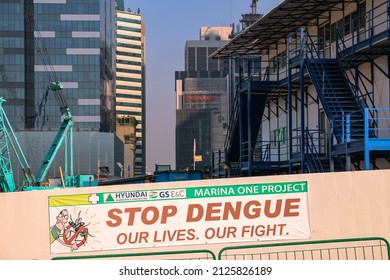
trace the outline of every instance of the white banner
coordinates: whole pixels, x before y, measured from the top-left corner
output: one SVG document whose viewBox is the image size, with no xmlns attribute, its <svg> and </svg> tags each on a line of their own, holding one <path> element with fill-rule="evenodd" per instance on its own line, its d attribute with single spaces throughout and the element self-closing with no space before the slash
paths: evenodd
<svg viewBox="0 0 390 280">
<path fill-rule="evenodd" d="M 145 247 L 190 245 L 214 243 L 295 239 L 310 238 L 307 198 L 307 182 L 302 182 L 220 186 L 186 188 L 182 189 L 146 190 L 106 193 L 91 193 L 78 195 L 56 196 L 49 197 L 51 253 L 63 253 L 73 251 L 88 251 L 138 248 Z"/>
</svg>

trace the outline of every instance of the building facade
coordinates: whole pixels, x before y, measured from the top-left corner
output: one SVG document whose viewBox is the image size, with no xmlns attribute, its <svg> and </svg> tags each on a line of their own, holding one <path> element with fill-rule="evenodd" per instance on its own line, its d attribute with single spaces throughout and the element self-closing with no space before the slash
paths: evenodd
<svg viewBox="0 0 390 280">
<path fill-rule="evenodd" d="M 57 101 L 52 91 L 46 91 L 50 82 L 60 81 L 63 86 L 62 92 L 63 98 L 61 102 L 69 107 L 74 122 L 73 127 L 75 134 L 82 132 L 89 132 L 95 135 L 90 138 L 97 141 L 96 133 L 114 133 L 115 127 L 115 2 L 107 0 L 71 0 L 65 1 L 41 0 L 5 1 L 0 2 L 0 93 L 7 101 L 3 106 L 15 131 L 20 134 L 28 134 L 29 132 L 42 133 L 37 139 L 49 137 L 48 131 L 58 131 L 62 121 L 61 105 Z M 93 167 L 89 169 L 95 174 L 98 160 L 96 156 L 88 159 L 93 162 Z M 32 157 L 32 169 L 36 170 L 40 160 Z M 34 146 L 28 144 L 23 150 L 35 150 Z M 49 149 L 49 145 L 42 150 L 43 154 Z M 58 170 L 54 170 L 50 175 L 58 174 Z"/>
<path fill-rule="evenodd" d="M 242 32 L 211 56 L 219 59 L 227 57 L 244 61 L 231 112 L 228 135 L 224 148 L 226 152 L 223 161 L 231 163 L 237 163 L 240 176 L 267 174 L 306 173 L 360 170 L 367 169 L 390 169 L 390 117 L 389 48 L 390 44 L 389 29 L 390 15 L 389 10 L 390 0 L 374 1 L 327 1 L 323 3 L 309 0 L 304 3 L 286 0 L 269 13 Z M 251 65 L 254 56 L 262 67 L 254 69 Z M 314 4 L 316 9 L 312 10 Z"/>
<path fill-rule="evenodd" d="M 130 165 L 130 169 L 134 169 L 133 175 L 141 175 L 145 174 L 146 168 L 146 135 L 145 131 L 146 117 L 145 60 L 145 25 L 139 13 L 135 13 L 117 10 L 116 14 L 117 26 L 117 47 L 116 52 L 117 56 L 116 65 L 116 117 L 119 119 L 134 117 L 137 122 L 135 136 L 135 159 Z M 129 137 L 129 135 L 117 135 L 121 138 Z"/>
<path fill-rule="evenodd" d="M 5 109 L 15 129 L 39 130 L 46 129 L 58 129 L 61 119 L 58 104 L 53 96 L 45 97 L 46 88 L 50 82 L 59 81 L 63 84 L 64 97 L 70 108 L 75 122 L 75 128 L 110 132 L 114 131 L 115 125 L 115 24 L 113 20 L 115 13 L 115 7 L 112 1 L 91 0 L 85 1 L 57 1 L 45 0 L 39 1 L 28 0 L 24 1 L 1 1 L 1 23 L 3 28 L 1 32 L 2 70 L 2 82 L 1 93 L 8 102 Z"/>
<path fill-rule="evenodd" d="M 210 59 L 210 55 L 227 42 L 232 33 L 232 27 L 202 27 L 200 33 L 200 40 L 187 41 L 185 48 L 185 71 L 176 71 L 175 75 L 176 87 L 176 169 L 197 169 L 203 171 L 211 166 L 211 161 L 212 151 L 223 145 L 227 127 L 227 100 L 228 80 L 227 75 L 229 67 L 228 60 L 216 60 Z"/>
<path fill-rule="evenodd" d="M 119 118 L 118 116 L 116 127 L 116 134 L 117 138 L 120 142 L 115 148 L 115 157 L 117 161 L 116 166 L 115 175 L 121 178 L 128 177 L 134 177 L 135 170 L 134 170 L 136 154 L 135 155 L 136 147 L 136 129 L 138 122 L 135 117 L 125 117 Z"/>
</svg>

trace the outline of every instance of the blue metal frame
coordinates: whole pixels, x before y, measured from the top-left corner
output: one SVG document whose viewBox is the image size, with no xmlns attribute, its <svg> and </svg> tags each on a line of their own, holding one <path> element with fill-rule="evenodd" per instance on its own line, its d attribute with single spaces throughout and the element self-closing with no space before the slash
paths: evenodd
<svg viewBox="0 0 390 280">
<path fill-rule="evenodd" d="M 382 122 L 390 123 L 390 108 L 376 108 L 374 109 L 368 108 L 365 109 L 364 136 L 364 155 L 365 169 L 368 170 L 370 169 L 370 151 L 390 151 L 390 127 L 381 126 Z M 370 111 L 375 111 L 380 114 L 382 111 L 385 116 L 381 117 L 372 117 Z M 378 123 L 378 128 L 371 125 L 369 125 L 373 123 Z M 380 134 L 386 134 L 383 136 Z"/>
<path fill-rule="evenodd" d="M 339 96 L 325 70 L 325 63 L 331 62 L 323 58 L 318 50 L 318 42 L 311 37 L 304 28 L 287 37 L 287 60 L 286 77 L 281 81 L 281 69 L 277 66 L 276 80 L 271 84 L 270 67 L 264 68 L 261 77 L 263 88 L 269 82 L 269 87 L 280 87 L 287 86 L 288 138 L 288 160 L 287 164 L 280 159 L 281 151 L 277 150 L 279 162 L 273 161 L 275 157 L 266 164 L 262 157 L 259 162 L 255 151 L 267 144 L 263 141 L 258 143 L 253 142 L 251 127 L 253 123 L 252 108 L 254 100 L 251 92 L 256 84 L 251 82 L 251 67 L 248 61 L 246 74 L 244 78 L 241 70 L 236 95 L 234 112 L 238 111 L 235 115 L 239 121 L 235 124 L 239 126 L 239 147 L 233 147 L 226 145 L 230 149 L 239 148 L 239 156 L 240 176 L 245 169 L 250 177 L 254 171 L 268 169 L 276 164 L 283 165 L 289 173 L 293 173 L 294 164 L 299 162 L 301 172 L 305 172 L 306 168 L 321 172 L 325 171 L 324 161 L 330 162 L 330 170 L 334 170 L 334 159 L 340 160 L 340 156 L 346 159 L 347 170 L 349 170 L 350 155 L 354 154 L 358 159 L 363 152 L 365 156 L 365 167 L 369 166 L 370 151 L 379 150 L 388 151 L 390 144 L 390 139 L 369 137 L 369 132 L 376 133 L 389 126 L 382 126 L 377 122 L 384 121 L 379 116 L 380 112 L 390 110 L 375 108 L 373 89 L 369 90 L 366 85 L 367 81 L 373 84 L 374 80 L 373 73 L 371 78 L 365 76 L 359 69 L 359 52 L 365 47 L 372 47 L 380 40 L 386 39 L 388 43 L 379 55 L 389 55 L 388 65 L 390 66 L 390 54 L 388 50 L 390 46 L 390 0 L 387 0 L 366 13 L 368 20 L 366 24 L 370 26 L 362 30 L 356 30 L 352 19 L 351 39 L 352 45 L 340 36 L 336 36 L 336 59 L 331 59 L 337 64 L 347 81 L 346 86 L 350 91 L 350 99 L 353 104 L 350 108 L 341 103 Z M 319 94 L 315 101 L 327 105 L 323 107 L 331 125 L 330 129 L 328 154 L 322 154 L 310 129 L 306 127 L 307 120 L 305 114 L 309 96 L 305 82 L 308 75 Z M 293 131 L 293 93 L 300 102 L 300 126 L 299 131 Z M 371 56 L 365 55 L 365 62 L 370 62 L 372 68 L 376 67 L 389 79 L 389 73 L 379 67 Z M 373 34 L 370 30 L 375 28 L 376 24 L 386 24 L 388 29 L 379 34 Z M 295 142 L 299 144 L 299 157 L 294 149 Z M 348 80 L 345 71 L 349 70 L 351 74 L 352 80 Z M 323 73 L 323 78 L 315 77 L 316 73 Z M 386 12 L 380 10 L 385 4 L 387 8 Z M 248 94 L 245 104 L 243 98 L 243 94 Z M 386 14 L 385 22 L 379 17 Z M 296 85 L 295 81 L 299 81 L 298 94 Z M 231 133 L 230 122 L 228 134 Z M 364 33 L 365 37 L 359 38 Z M 334 144 L 333 138 L 337 140 Z M 247 124 L 247 128 L 242 127 Z"/>
<path fill-rule="evenodd" d="M 373 129 L 378 130 L 378 111 L 375 107 L 371 95 L 372 93 L 368 91 L 356 66 L 353 61 L 349 62 L 350 61 L 344 58 L 350 68 L 354 68 L 356 72 L 353 78 L 355 82 L 355 86 L 349 86 L 353 93 L 358 110 L 349 114 L 345 114 L 341 107 L 336 95 L 333 91 L 332 85 L 324 73 L 324 80 L 329 83 L 329 92 L 325 89 L 323 93 L 333 93 L 337 104 L 331 104 L 335 108 L 340 107 L 340 116 L 334 119 L 330 118 L 333 133 L 340 144 L 345 144 L 345 156 L 349 158 L 348 149 L 349 143 L 354 140 L 351 136 L 365 132 L 365 146 L 360 148 L 365 151 L 365 164 L 367 170 L 369 163 L 369 151 L 374 149 L 381 150 L 389 150 L 390 143 L 388 139 L 379 139 L 367 138 L 368 133 L 367 128 L 368 123 L 373 124 Z M 306 62 L 315 62 L 316 67 L 323 70 L 323 66 L 319 54 L 316 50 L 315 45 L 310 36 L 304 39 L 302 34 L 306 32 L 303 28 L 300 31 L 300 45 L 298 51 L 293 52 L 291 46 L 291 36 L 289 37 L 288 46 L 289 53 L 288 57 L 292 67 L 296 67 L 297 61 L 292 55 L 299 53 L 300 60 L 300 80 L 301 86 L 300 90 L 301 94 L 301 108 L 305 107 L 304 96 L 304 70 L 312 71 Z M 305 148 L 303 137 L 303 132 L 301 135 L 301 172 L 304 172 L 304 165 L 313 163 L 307 162 L 306 153 L 313 158 L 316 156 L 310 146 Z M 340 44 L 343 45 L 344 56 L 347 53 L 344 40 L 339 40 L 336 44 L 338 53 L 342 52 Z M 355 124 L 360 123 L 359 118 L 365 121 L 365 129 L 361 128 L 361 132 L 357 131 Z M 366 114 L 364 116 L 360 101 L 364 101 L 365 107 L 372 107 L 366 110 Z M 301 127 L 305 126 L 303 109 L 301 109 Z M 292 134 L 290 130 L 290 156 L 292 152 Z M 375 43 L 370 37 L 366 39 L 371 45 Z M 289 99 L 289 111 L 292 111 L 291 97 Z M 388 10 L 387 21 L 390 22 L 390 10 Z M 319 86 L 314 79 L 313 82 L 319 91 Z M 289 82 L 289 88 L 291 88 L 291 83 L 292 79 L 290 77 Z M 390 34 L 390 24 L 386 33 Z M 353 115 L 359 115 L 359 117 L 352 119 Z M 390 1 L 387 1 L 387 6 L 390 7 Z M 328 110 L 325 105 L 323 110 Z M 355 51 L 354 46 L 350 47 Z M 328 151 L 331 154 L 332 148 Z M 301 66 L 306 64 L 306 68 Z M 388 73 L 384 73 L 388 78 Z M 291 163 L 289 170 L 291 173 Z M 330 112 L 326 113 L 329 117 Z M 362 88 L 357 87 L 359 84 Z M 357 89 L 356 93 L 353 88 Z M 340 55 L 336 56 L 340 59 Z M 330 155 L 330 159 L 332 160 L 332 156 Z M 288 117 L 291 118 L 291 113 Z M 389 109 L 382 109 L 386 111 Z"/>
<path fill-rule="evenodd" d="M 252 156 L 251 157 L 252 149 L 252 138 L 251 131 L 252 133 L 251 112 L 251 94 L 252 96 L 251 89 L 250 77 L 251 69 L 251 63 L 249 60 L 247 63 L 247 81 L 248 79 L 247 86 L 247 96 L 248 94 L 247 101 L 247 122 L 248 126 L 247 130 L 248 150 L 249 155 L 248 158 L 248 176 L 252 176 L 253 175 Z"/>
</svg>

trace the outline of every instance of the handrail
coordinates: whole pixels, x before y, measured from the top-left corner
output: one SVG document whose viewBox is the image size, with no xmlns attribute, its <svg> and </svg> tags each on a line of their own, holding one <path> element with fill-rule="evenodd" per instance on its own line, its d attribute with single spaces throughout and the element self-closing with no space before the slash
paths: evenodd
<svg viewBox="0 0 390 280">
<path fill-rule="evenodd" d="M 259 249 L 266 248 L 284 247 L 291 246 L 313 245 L 324 244 L 333 244 L 342 243 L 357 242 L 374 241 L 378 241 L 384 244 L 379 246 L 383 246 L 388 256 L 379 255 L 384 259 L 389 260 L 390 258 L 390 245 L 386 238 L 379 237 L 365 237 L 361 238 L 336 239 L 330 240 L 313 240 L 293 242 L 283 243 L 278 243 L 268 244 L 270 243 L 262 244 L 256 244 L 252 245 L 236 246 L 226 247 L 221 250 L 218 255 L 218 260 L 223 260 L 223 253 L 229 250 L 240 250 L 244 249 L 245 250 L 259 248 Z M 252 251 L 248 252 L 252 255 L 255 253 Z M 328 250 L 329 246 L 326 246 L 325 249 Z M 314 249 L 316 250 L 320 250 L 322 249 Z M 287 252 L 284 249 L 283 252 Z M 302 249 L 299 250 L 302 252 Z"/>
<path fill-rule="evenodd" d="M 366 108 L 365 111 L 364 128 L 364 132 L 366 141 L 374 138 L 379 139 L 385 140 L 390 140 L 390 108 Z M 377 116 L 372 118 L 370 111 L 375 111 Z M 373 126 L 373 122 L 377 124 L 377 127 Z"/>
<path fill-rule="evenodd" d="M 361 107 L 360 101 L 363 101 L 366 108 L 375 108 L 374 102 L 372 98 L 373 91 L 369 92 L 364 81 L 360 75 L 354 75 L 354 71 L 350 71 L 351 76 L 354 81 L 358 80 L 359 86 L 357 87 L 352 83 L 350 79 L 347 79 L 350 88 L 354 95 L 355 102 L 360 109 Z M 336 53 L 338 60 L 340 66 L 344 68 L 340 62 L 343 62 L 347 64 L 349 68 L 355 69 L 359 72 L 357 65 L 350 59 L 346 59 L 346 57 L 350 57 L 353 55 L 351 52 L 346 46 L 345 42 L 343 38 L 340 34 L 339 30 L 336 30 Z M 347 56 L 343 57 L 341 54 L 342 51 L 345 51 L 347 52 Z M 370 103 L 369 105 L 365 97 L 369 98 Z M 343 50 L 341 48 L 339 42 L 340 41 L 343 47 Z M 365 92 L 362 91 L 362 87 L 363 88 Z M 362 115 L 363 117 L 363 110 Z"/>
<path fill-rule="evenodd" d="M 261 81 L 268 82 L 268 81 L 279 82 L 284 78 L 287 78 L 288 73 L 287 62 L 287 57 L 286 59 L 286 65 L 284 66 L 279 62 L 281 61 L 277 61 L 273 62 L 272 60 L 265 61 L 267 60 L 263 60 L 260 62 L 266 62 L 266 67 L 262 70 Z"/>
<path fill-rule="evenodd" d="M 271 146 L 270 144 L 266 144 L 265 147 L 265 151 L 262 158 L 261 157 L 261 161 L 266 162 L 264 161 L 269 161 L 271 156 Z"/>
<path fill-rule="evenodd" d="M 280 140 L 270 141 L 260 140 L 262 141 L 252 141 L 252 149 L 250 152 L 248 148 L 249 146 L 249 142 L 242 143 L 242 153 L 241 162 L 249 162 L 249 156 L 251 156 L 251 159 L 256 162 L 280 162 L 284 156 L 287 161 L 288 155 L 287 142 L 286 140 L 286 144 L 281 144 Z"/>
<path fill-rule="evenodd" d="M 390 108 L 378 108 L 374 109 L 367 108 L 365 109 L 364 128 L 364 147 L 365 145 L 364 154 L 365 170 L 370 170 L 370 151 L 375 149 L 375 148 L 379 143 L 379 147 L 384 150 L 389 150 L 390 134 Z M 376 110 L 381 111 L 381 116 L 373 119 L 370 114 L 369 110 Z M 378 128 L 370 127 L 370 125 L 373 121 L 380 122 L 380 124 L 378 124 Z M 385 125 L 382 125 L 383 120 L 385 123 Z"/>
<path fill-rule="evenodd" d="M 373 37 L 379 34 L 390 31 L 390 1 L 386 1 L 374 7 L 363 15 L 359 15 L 351 20 L 351 30 L 349 34 L 351 36 L 343 36 L 338 29 L 336 32 L 336 54 L 339 60 L 347 64 L 351 68 L 358 69 L 356 64 L 351 59 L 347 59 L 348 57 L 352 57 L 356 49 L 357 44 L 363 42 L 368 42 L 371 46 Z M 365 108 L 375 108 L 375 104 L 372 98 L 372 92 L 369 91 L 360 75 L 355 76 L 352 70 L 351 73 L 353 80 L 358 79 L 359 87 L 357 87 L 350 82 L 351 88 L 356 95 L 358 104 L 362 101 L 364 102 Z M 359 22 L 364 18 L 364 23 Z M 375 115 L 375 111 L 369 113 Z M 369 104 L 367 101 L 366 96 L 369 100 Z M 377 116 L 373 115 L 371 116 L 374 118 Z M 362 117 L 363 115 L 363 107 L 362 109 Z M 363 87 L 364 93 L 362 90 Z"/>
<path fill-rule="evenodd" d="M 314 162 L 315 168 L 314 172 L 324 172 L 324 168 L 321 161 L 320 157 L 313 139 L 313 133 L 310 133 L 309 129 L 307 127 L 306 130 L 306 136 L 308 140 L 307 147 L 309 153 L 308 153 L 310 157 Z"/>
<path fill-rule="evenodd" d="M 233 134 L 233 128 L 238 120 L 239 110 L 239 96 L 240 94 L 236 92 L 233 103 L 233 109 L 231 115 L 230 113 L 231 117 L 229 120 L 229 123 L 225 140 L 225 144 L 224 146 L 228 152 L 229 153 L 230 153 L 231 145 Z"/>
<path fill-rule="evenodd" d="M 330 80 L 325 70 L 325 68 L 320 58 L 320 55 L 311 36 L 309 35 L 307 31 L 304 31 L 307 39 L 306 44 L 307 50 L 304 55 L 315 66 L 318 73 L 322 73 L 322 87 L 320 88 L 321 84 L 320 85 L 317 81 L 313 81 L 317 86 L 320 90 L 321 89 L 326 96 L 330 97 L 331 102 L 330 105 L 334 112 L 338 115 L 343 114 L 343 109 L 341 105 Z M 311 67 L 307 67 L 309 72 Z M 327 115 L 331 115 L 329 111 Z M 326 102 L 328 105 L 329 107 L 329 102 Z M 313 72 L 311 73 L 315 76 Z"/>
<path fill-rule="evenodd" d="M 211 256 L 210 260 L 216 260 L 216 256 L 215 253 L 210 250 L 186 250 L 182 251 L 167 251 L 151 252 L 129 253 L 113 254 L 93 255 L 73 256 L 55 257 L 50 260 L 61 260 L 84 259 L 101 259 L 118 258 L 122 258 L 126 257 L 128 258 L 133 257 L 137 258 L 138 257 L 144 257 L 148 256 L 153 257 L 167 255 L 171 255 L 196 254 L 203 253 L 208 254 Z M 205 259 L 203 258 L 198 258 L 201 259 Z M 210 258 L 205 258 L 208 259 Z"/>
<path fill-rule="evenodd" d="M 249 68 L 247 67 L 240 67 L 239 77 L 239 81 L 236 88 L 233 101 L 232 108 L 230 115 L 227 132 L 225 139 L 224 147 L 226 148 L 228 155 L 231 151 L 232 137 L 234 137 L 233 129 L 237 124 L 239 117 L 239 101 L 241 88 L 244 83 L 256 80 L 265 81 L 279 81 L 281 74 L 285 73 L 287 77 L 287 65 L 286 69 L 280 67 L 280 63 L 277 61 L 276 73 L 271 75 L 269 60 L 268 62 L 268 66 L 264 68 L 260 68 L 259 73 L 255 67 L 255 66 Z M 244 61 L 244 63 L 249 63 L 248 61 Z M 245 72 L 250 71 L 250 74 Z M 261 63 L 265 61 L 260 61 Z M 284 71 L 280 70 L 284 69 Z"/>
<path fill-rule="evenodd" d="M 325 134 L 325 130 L 312 129 L 306 128 L 303 132 L 305 136 L 308 132 L 311 136 L 313 139 L 313 144 L 316 148 L 315 149 L 320 152 L 321 148 L 325 149 L 325 139 L 326 135 Z M 292 129 L 292 133 L 293 135 L 292 139 L 297 141 L 295 142 L 298 142 L 294 145 L 293 143 L 293 146 L 297 148 L 294 152 L 295 153 L 301 152 L 300 148 L 301 148 L 300 142 L 301 140 L 301 136 L 302 130 L 299 126 L 299 128 Z M 306 142 L 304 147 L 308 146 L 308 139 L 304 137 Z M 317 134 L 318 136 L 316 137 L 313 136 Z M 315 144 L 317 140 L 318 144 Z M 324 144 L 320 144 L 323 142 Z"/>
<path fill-rule="evenodd" d="M 368 39 L 370 44 L 372 43 L 372 38 L 377 35 L 381 33 L 390 29 L 390 14 L 389 8 L 390 6 L 389 1 L 385 1 L 369 10 L 364 14 L 351 19 L 352 27 L 349 33 L 345 35 L 345 42 L 351 43 L 351 48 L 355 49 L 357 44 Z M 364 18 L 364 23 L 361 27 L 359 20 Z M 359 25 L 357 29 L 355 22 Z"/>
<path fill-rule="evenodd" d="M 363 119 L 361 116 L 364 111 L 362 108 L 362 110 L 358 110 L 342 116 L 337 119 L 336 125 L 331 121 L 331 128 L 334 129 L 334 136 L 339 139 L 341 144 L 347 142 L 347 137 L 353 138 L 360 135 L 359 139 L 362 139 L 364 135 Z M 371 127 L 377 127 L 377 124 L 372 123 Z M 357 125 L 357 128 L 354 128 L 354 125 Z M 349 119 L 349 122 L 346 121 Z"/>
</svg>

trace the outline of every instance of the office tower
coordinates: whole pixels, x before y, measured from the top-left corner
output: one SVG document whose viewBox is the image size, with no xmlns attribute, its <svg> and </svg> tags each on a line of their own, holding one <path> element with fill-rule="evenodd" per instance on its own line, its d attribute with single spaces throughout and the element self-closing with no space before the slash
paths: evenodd
<svg viewBox="0 0 390 280">
<path fill-rule="evenodd" d="M 135 129 L 135 157 L 133 162 L 126 162 L 127 170 L 133 170 L 132 174 L 137 175 L 141 175 L 145 174 L 146 160 L 146 152 L 145 147 L 146 143 L 145 124 L 145 55 L 145 26 L 139 11 L 135 13 L 127 11 L 123 11 L 117 10 L 116 14 L 117 24 L 117 48 L 116 52 L 117 56 L 116 67 L 116 114 L 117 120 L 121 120 L 121 123 L 117 123 L 117 127 L 129 124 L 136 124 Z M 118 137 L 125 139 L 134 138 L 134 135 L 119 135 L 123 130 L 117 131 Z M 130 140 L 125 140 L 130 143 Z"/>
<path fill-rule="evenodd" d="M 185 71 L 176 71 L 175 75 L 176 85 L 176 169 L 190 169 L 207 170 L 211 163 L 212 151 L 223 145 L 226 133 L 227 125 L 227 95 L 228 81 L 227 76 L 229 65 L 227 60 L 211 59 L 209 56 L 219 48 L 226 43 L 232 32 L 232 27 L 202 27 L 200 33 L 200 40 L 192 40 L 186 42 L 185 51 Z"/>
<path fill-rule="evenodd" d="M 83 0 L 75 1 L 31 0 L 17 1 L 5 0 L 0 3 L 0 64 L 1 80 L 0 93 L 7 101 L 4 108 L 14 129 L 18 132 L 24 149 L 35 165 L 41 160 L 48 149 L 56 131 L 60 128 L 62 117 L 60 107 L 52 91 L 46 91 L 50 82 L 59 81 L 63 84 L 62 93 L 74 119 L 75 154 L 79 151 L 80 160 L 75 159 L 75 168 L 96 174 L 98 160 L 107 165 L 112 164 L 111 156 L 99 157 L 108 152 L 115 128 L 115 2 L 107 0 Z M 58 165 L 54 164 L 51 175 L 58 175 Z M 76 146 L 84 141 L 90 143 L 88 148 Z M 101 143 L 106 137 L 108 142 Z M 90 154 L 83 157 L 83 153 Z"/>
</svg>

